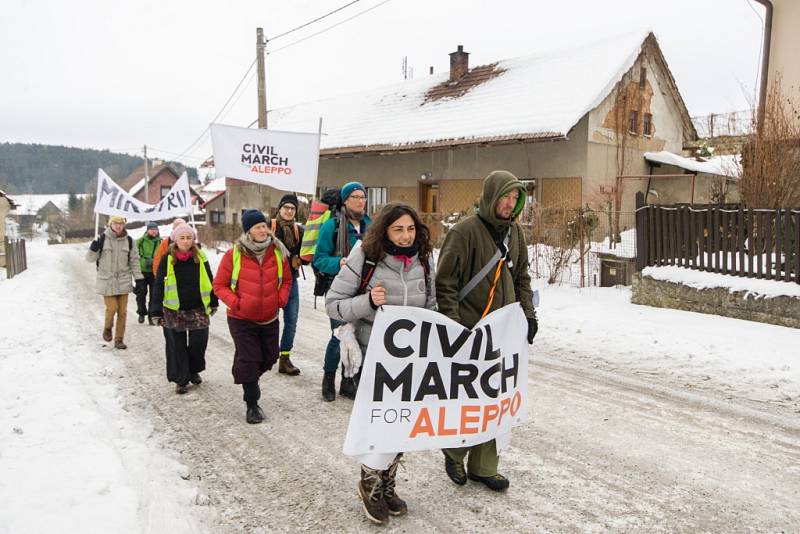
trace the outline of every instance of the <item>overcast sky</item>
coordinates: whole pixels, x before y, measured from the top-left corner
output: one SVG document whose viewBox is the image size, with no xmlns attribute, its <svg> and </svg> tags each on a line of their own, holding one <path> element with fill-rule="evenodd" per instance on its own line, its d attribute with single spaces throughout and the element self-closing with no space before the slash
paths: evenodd
<svg viewBox="0 0 800 534">
<path fill-rule="evenodd" d="M 186 150 L 218 113 L 255 57 L 255 27 L 262 26 L 268 39 L 345 4 L 351 0 L 238 0 L 231 2 L 204 0 L 1 0 L 0 17 L 0 142 L 30 142 L 97 148 L 136 153 L 147 143 L 153 156 L 172 158 Z M 402 81 L 401 62 L 405 55 L 417 78 L 427 75 L 429 65 L 439 72 L 449 67 L 448 53 L 462 43 L 472 66 L 641 29 L 654 30 L 691 115 L 747 109 L 755 93 L 761 41 L 763 8 L 751 0 L 514 0 L 362 0 L 303 30 L 270 42 L 267 63 L 268 105 L 269 109 Z M 246 126 L 257 117 L 255 80 L 249 76 L 218 122 Z M 207 135 L 181 160 L 193 165 L 212 153 Z M 341 22 L 338 26 L 296 44 L 291 43 Z"/>
</svg>

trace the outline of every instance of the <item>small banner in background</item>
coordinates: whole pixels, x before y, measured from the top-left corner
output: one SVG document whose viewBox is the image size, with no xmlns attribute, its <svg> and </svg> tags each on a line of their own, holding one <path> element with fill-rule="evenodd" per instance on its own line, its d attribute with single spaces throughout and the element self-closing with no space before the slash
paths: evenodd
<svg viewBox="0 0 800 534">
<path fill-rule="evenodd" d="M 157 204 L 148 204 L 136 199 L 115 183 L 102 169 L 98 169 L 98 176 L 95 213 L 110 215 L 118 215 L 130 220 L 162 220 L 186 215 L 192 212 L 191 197 L 187 174 L 183 173 L 170 190 Z"/>
</svg>

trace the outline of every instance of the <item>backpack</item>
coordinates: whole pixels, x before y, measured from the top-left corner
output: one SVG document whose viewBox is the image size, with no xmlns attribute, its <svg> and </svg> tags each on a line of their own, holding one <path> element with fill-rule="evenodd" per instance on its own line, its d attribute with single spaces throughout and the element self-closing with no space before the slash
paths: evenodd
<svg viewBox="0 0 800 534">
<path fill-rule="evenodd" d="M 329 219 L 333 216 L 333 212 L 329 205 L 317 200 L 313 200 L 311 204 L 311 210 L 306 224 L 303 238 L 300 249 L 300 259 L 306 263 L 311 263 L 315 252 L 320 228 Z"/>
<path fill-rule="evenodd" d="M 324 223 L 333 218 L 335 222 L 333 237 L 335 250 L 339 223 L 338 212 L 341 202 L 339 195 L 339 189 L 335 188 L 326 191 L 321 200 L 312 200 L 309 217 L 306 222 L 299 256 L 302 262 L 311 265 L 315 279 L 314 292 L 316 309 L 316 297 L 324 296 L 330 287 L 335 276 L 320 272 L 313 264 L 313 258 L 316 251 L 320 229 Z"/>
<path fill-rule="evenodd" d="M 96 262 L 96 269 L 99 270 L 100 257 L 101 257 L 103 249 L 105 238 L 106 236 L 104 231 L 100 236 L 98 240 L 99 245 L 98 256 Z M 130 254 L 133 247 L 133 240 L 130 235 L 127 235 L 128 245 L 129 243 L 129 249 L 127 253 L 128 258 L 128 262 L 130 262 Z"/>
</svg>

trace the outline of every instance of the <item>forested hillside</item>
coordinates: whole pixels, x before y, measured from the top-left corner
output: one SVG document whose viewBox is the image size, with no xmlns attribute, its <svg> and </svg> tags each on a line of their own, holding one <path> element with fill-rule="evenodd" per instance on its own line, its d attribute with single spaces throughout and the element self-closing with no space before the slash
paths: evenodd
<svg viewBox="0 0 800 534">
<path fill-rule="evenodd" d="M 125 177 L 143 162 L 142 158 L 125 154 L 111 152 L 107 150 L 99 150 L 47 145 L 12 143 L 0 143 L 0 188 L 8 193 L 71 193 L 93 192 L 98 168 L 103 168 L 114 180 L 120 180 Z M 190 179 L 196 176 L 196 169 L 187 167 Z M 175 162 L 174 167 L 182 172 L 185 167 Z"/>
</svg>

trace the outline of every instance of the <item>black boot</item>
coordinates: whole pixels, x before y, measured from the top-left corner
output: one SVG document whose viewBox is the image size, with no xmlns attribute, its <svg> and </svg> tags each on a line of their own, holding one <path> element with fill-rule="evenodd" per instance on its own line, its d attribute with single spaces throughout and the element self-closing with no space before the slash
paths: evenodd
<svg viewBox="0 0 800 534">
<path fill-rule="evenodd" d="M 258 404 L 258 400 L 260 399 L 260 388 L 258 382 L 242 383 L 243 393 L 243 399 L 246 403 L 247 407 L 246 416 L 246 421 L 250 424 L 256 424 L 261 423 L 264 419 L 264 414 Z"/>
<path fill-rule="evenodd" d="M 141 314 L 139 314 L 138 317 L 138 322 L 139 324 L 143 324 L 144 323 L 145 315 Z"/>
<path fill-rule="evenodd" d="M 356 393 L 356 386 L 354 378 L 341 377 L 341 380 L 339 392 L 340 395 L 350 399 L 355 399 Z"/>
<path fill-rule="evenodd" d="M 335 388 L 335 373 L 324 373 L 322 384 L 322 395 L 324 400 L 328 402 L 335 400 L 336 393 Z"/>
<path fill-rule="evenodd" d="M 264 414 L 259 405 L 255 402 L 247 403 L 246 419 L 247 423 L 252 424 L 258 424 L 264 421 Z"/>
</svg>

